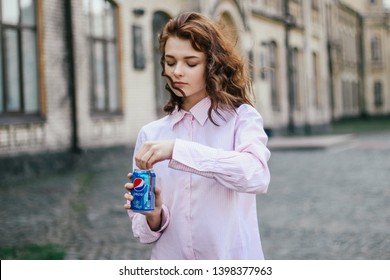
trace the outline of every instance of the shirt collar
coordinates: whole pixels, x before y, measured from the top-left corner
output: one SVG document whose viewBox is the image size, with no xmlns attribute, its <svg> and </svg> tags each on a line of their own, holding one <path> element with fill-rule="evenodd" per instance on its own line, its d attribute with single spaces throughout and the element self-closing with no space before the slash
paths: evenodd
<svg viewBox="0 0 390 280">
<path fill-rule="evenodd" d="M 186 114 L 189 114 L 193 116 L 198 122 L 202 127 L 205 123 L 208 117 L 208 111 L 210 107 L 211 103 L 210 97 L 206 97 L 200 101 L 192 107 L 189 111 L 189 112 L 183 110 L 183 109 L 179 110 L 176 108 L 172 115 L 171 126 L 172 128 L 185 117 Z"/>
</svg>

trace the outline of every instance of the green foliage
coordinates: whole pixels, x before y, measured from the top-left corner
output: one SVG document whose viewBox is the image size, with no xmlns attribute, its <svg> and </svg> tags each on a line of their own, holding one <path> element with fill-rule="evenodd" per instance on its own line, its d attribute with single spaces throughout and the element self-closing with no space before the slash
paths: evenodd
<svg viewBox="0 0 390 280">
<path fill-rule="evenodd" d="M 15 246 L 0 247 L 0 259 L 5 260 L 63 260 L 65 256 L 65 252 L 64 249 L 57 245 L 49 244 L 44 245 L 30 244 L 25 245 Z"/>
<path fill-rule="evenodd" d="M 343 133 L 368 133 L 373 132 L 390 131 L 390 117 L 386 118 L 384 117 L 382 118 L 368 118 L 348 119 L 337 121 L 333 123 L 332 128 L 333 126 L 332 133 L 342 134 Z"/>
</svg>

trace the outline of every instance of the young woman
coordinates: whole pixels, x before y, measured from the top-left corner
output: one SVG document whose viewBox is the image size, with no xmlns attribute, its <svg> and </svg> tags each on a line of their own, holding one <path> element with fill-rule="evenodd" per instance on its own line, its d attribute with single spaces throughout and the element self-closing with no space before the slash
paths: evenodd
<svg viewBox="0 0 390 280">
<path fill-rule="evenodd" d="M 160 36 L 161 63 L 163 70 L 162 74 L 167 80 L 166 87 L 170 94 L 170 100 L 163 109 L 169 114 L 163 118 L 144 126 L 139 133 L 135 148 L 133 166 L 140 169 L 154 169 L 157 177 L 155 210 L 146 214 L 135 213 L 128 209 L 134 235 L 143 243 L 154 243 L 151 259 L 264 259 L 260 238 L 256 206 L 256 194 L 266 193 L 270 180 L 270 175 L 267 163 L 271 155 L 266 146 L 267 140 L 261 116 L 251 105 L 251 83 L 243 61 L 234 49 L 233 45 L 223 36 L 217 24 L 201 14 L 192 12 L 181 14 L 167 23 Z M 124 188 L 129 191 L 133 188 L 133 184 L 127 183 Z M 125 198 L 130 201 L 134 198 L 126 192 Z M 125 203 L 125 208 L 129 209 L 130 205 Z"/>
</svg>

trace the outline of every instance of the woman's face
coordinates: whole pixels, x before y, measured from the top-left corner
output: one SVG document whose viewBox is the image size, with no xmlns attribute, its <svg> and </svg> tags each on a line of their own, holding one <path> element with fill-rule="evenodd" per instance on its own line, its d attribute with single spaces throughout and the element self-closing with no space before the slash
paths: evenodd
<svg viewBox="0 0 390 280">
<path fill-rule="evenodd" d="M 205 54 L 196 50 L 192 47 L 191 42 L 188 40 L 181 39 L 177 37 L 169 37 L 165 46 L 165 62 L 164 66 L 165 74 L 170 78 L 166 80 L 174 93 L 178 96 L 183 97 L 182 90 L 185 94 L 185 98 L 183 102 L 183 109 L 188 111 L 194 105 L 202 99 L 207 96 L 205 79 L 206 61 Z"/>
</svg>

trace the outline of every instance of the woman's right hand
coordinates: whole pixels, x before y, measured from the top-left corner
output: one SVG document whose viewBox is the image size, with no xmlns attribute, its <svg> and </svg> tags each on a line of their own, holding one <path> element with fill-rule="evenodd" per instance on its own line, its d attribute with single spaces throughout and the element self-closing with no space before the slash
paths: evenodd
<svg viewBox="0 0 390 280">
<path fill-rule="evenodd" d="M 151 230 L 156 231 L 157 231 L 161 228 L 162 214 L 162 206 L 161 191 L 160 189 L 156 187 L 155 190 L 155 208 L 153 211 L 145 212 L 141 212 L 141 214 L 145 215 L 147 221 Z M 135 198 L 131 195 L 131 191 L 134 187 L 133 183 L 129 182 L 124 185 L 124 188 L 128 191 L 124 194 L 124 198 L 128 200 L 129 202 L 125 204 L 124 203 L 124 208 L 130 211 L 131 201 Z M 133 173 L 129 173 L 128 177 L 131 182 L 132 174 Z"/>
</svg>

